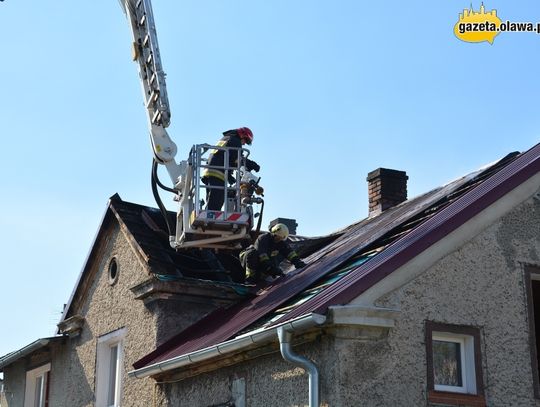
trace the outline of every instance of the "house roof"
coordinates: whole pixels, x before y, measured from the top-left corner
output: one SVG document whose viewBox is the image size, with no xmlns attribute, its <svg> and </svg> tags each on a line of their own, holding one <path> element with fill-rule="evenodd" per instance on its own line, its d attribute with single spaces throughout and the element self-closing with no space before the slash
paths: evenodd
<svg viewBox="0 0 540 407">
<path fill-rule="evenodd" d="M 129 202 L 123 201 L 118 194 L 114 194 L 109 200 L 101 223 L 82 270 L 61 318 L 60 323 L 73 316 L 73 306 L 76 300 L 82 296 L 85 291 L 87 277 L 91 270 L 92 261 L 98 253 L 100 247 L 99 243 L 106 233 L 112 221 L 117 221 L 150 275 L 154 275 L 159 279 L 165 281 L 181 281 L 187 284 L 191 282 L 199 287 L 205 284 L 211 289 L 221 286 L 227 286 L 242 294 L 246 292 L 245 287 L 235 283 L 243 279 L 243 271 L 237 257 L 231 254 L 222 252 L 216 253 L 210 250 L 190 249 L 177 252 L 170 247 L 166 224 L 161 213 L 158 209 Z M 170 221 L 175 222 L 176 214 L 169 212 Z"/>
<path fill-rule="evenodd" d="M 269 327 L 311 313 L 324 314 L 330 306 L 349 302 L 387 276 L 399 267 L 447 235 L 504 195 L 540 171 L 540 144 L 521 154 L 512 153 L 495 163 L 385 211 L 377 216 L 360 221 L 332 235 L 332 239 L 321 248 L 305 259 L 307 266 L 300 270 L 290 272 L 253 298 L 243 300 L 230 307 L 218 309 L 169 340 L 133 365 L 137 369 L 175 358 L 228 340 L 242 333 L 263 327 Z"/>
<path fill-rule="evenodd" d="M 17 361 L 22 358 L 27 356 L 36 351 L 42 349 L 46 347 L 51 343 L 60 341 L 64 340 L 65 336 L 56 336 L 52 337 L 42 338 L 35 341 L 20 349 L 0 357 L 0 372 L 7 366 Z"/>
</svg>

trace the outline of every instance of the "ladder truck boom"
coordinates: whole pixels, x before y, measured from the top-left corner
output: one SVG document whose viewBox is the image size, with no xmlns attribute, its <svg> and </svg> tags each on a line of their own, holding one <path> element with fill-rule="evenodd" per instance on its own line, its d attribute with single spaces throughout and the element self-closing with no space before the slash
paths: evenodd
<svg viewBox="0 0 540 407">
<path fill-rule="evenodd" d="M 254 203 L 264 205 L 262 198 L 255 196 L 261 188 L 257 186 L 259 180 L 245 169 L 246 159 L 250 151 L 243 148 L 236 148 L 199 144 L 192 147 L 188 159 L 177 163 L 175 159 L 177 147 L 168 134 L 166 130 L 170 123 L 171 115 L 166 86 L 165 75 L 162 66 L 151 2 L 151 0 L 119 0 L 122 8 L 129 22 L 133 38 L 132 52 L 133 60 L 137 62 L 155 163 L 165 165 L 174 187 L 166 189 L 175 193 L 175 198 L 179 203 L 175 232 L 170 231 L 170 245 L 176 249 L 193 247 L 221 249 L 240 248 L 242 240 L 249 239 L 255 215 L 252 207 Z M 201 175 L 205 168 L 223 172 L 227 181 L 230 177 L 237 181 L 230 187 L 226 180 L 222 186 L 226 199 L 223 211 L 207 210 L 203 208 L 202 192 L 215 187 L 204 184 Z M 236 166 L 231 166 L 228 159 L 221 167 L 211 166 L 208 159 L 209 151 L 215 151 L 221 148 L 227 156 L 236 157 Z M 166 211 L 156 192 L 156 184 L 162 186 L 157 180 L 157 171 L 153 166 L 153 189 L 160 208 L 167 219 Z"/>
<path fill-rule="evenodd" d="M 165 165 L 173 182 L 175 184 L 181 173 L 175 161 L 177 147 L 168 134 L 166 130 L 170 123 L 171 116 L 166 86 L 165 75 L 162 66 L 153 13 L 150 0 L 119 0 L 128 19 L 133 37 L 132 48 L 132 57 L 137 63 L 149 128 L 152 147 L 156 160 Z"/>
</svg>

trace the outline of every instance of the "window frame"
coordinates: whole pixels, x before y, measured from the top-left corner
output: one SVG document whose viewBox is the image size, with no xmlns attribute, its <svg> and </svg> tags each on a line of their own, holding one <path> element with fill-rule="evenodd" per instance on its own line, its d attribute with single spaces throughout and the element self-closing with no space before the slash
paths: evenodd
<svg viewBox="0 0 540 407">
<path fill-rule="evenodd" d="M 476 394 L 476 385 L 474 355 L 474 337 L 467 335 L 453 333 L 433 331 L 432 336 L 432 341 L 439 341 L 459 344 L 460 348 L 460 356 L 461 378 L 462 386 L 443 385 L 434 383 L 434 390 L 441 391 L 470 394 Z"/>
<path fill-rule="evenodd" d="M 36 382 L 38 378 L 42 378 L 41 390 L 40 392 L 41 402 L 39 407 L 46 407 L 50 404 L 48 399 L 49 393 L 48 391 L 49 387 L 50 377 L 51 363 L 45 364 L 27 371 L 25 377 L 26 381 L 25 386 L 24 407 L 35 407 L 36 399 Z"/>
<path fill-rule="evenodd" d="M 540 368 L 538 360 L 537 342 L 540 338 L 536 338 L 536 329 L 534 307 L 533 294 L 532 281 L 540 281 L 540 267 L 532 265 L 524 265 L 525 288 L 527 305 L 527 310 L 529 329 L 529 347 L 531 358 L 531 365 L 533 380 L 534 397 L 540 400 L 540 374 L 539 372 Z"/>
<path fill-rule="evenodd" d="M 425 335 L 427 370 L 427 377 L 428 393 L 430 397 L 441 397 L 441 395 L 462 395 L 462 397 L 475 397 L 483 399 L 484 393 L 483 383 L 481 347 L 480 340 L 480 329 L 472 326 L 456 325 L 426 321 L 425 324 Z M 435 384 L 433 360 L 433 340 L 438 340 L 438 338 L 453 342 L 457 342 L 462 344 L 462 386 L 448 386 Z"/>
<path fill-rule="evenodd" d="M 121 404 L 122 394 L 124 347 L 124 341 L 126 334 L 126 329 L 122 328 L 99 337 L 97 341 L 96 363 L 96 407 L 119 407 Z M 117 347 L 117 354 L 115 360 L 116 367 L 115 371 L 113 404 L 109 404 L 109 400 L 111 395 L 111 355 L 113 347 Z"/>
</svg>

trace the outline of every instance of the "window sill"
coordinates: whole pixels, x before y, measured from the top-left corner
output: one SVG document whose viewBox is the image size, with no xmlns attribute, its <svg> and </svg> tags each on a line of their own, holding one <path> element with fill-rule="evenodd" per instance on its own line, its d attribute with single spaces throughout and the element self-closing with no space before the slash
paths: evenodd
<svg viewBox="0 0 540 407">
<path fill-rule="evenodd" d="M 485 399 L 483 395 L 473 395 L 469 394 L 446 392 L 430 390 L 428 394 L 428 402 L 435 405 L 439 404 L 456 406 L 479 407 L 485 407 L 486 405 Z"/>
</svg>

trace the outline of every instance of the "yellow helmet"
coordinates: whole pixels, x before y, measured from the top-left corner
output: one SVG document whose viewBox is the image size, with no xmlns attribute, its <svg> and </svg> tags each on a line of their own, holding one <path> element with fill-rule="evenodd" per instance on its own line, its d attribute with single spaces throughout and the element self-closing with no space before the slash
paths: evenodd
<svg viewBox="0 0 540 407">
<path fill-rule="evenodd" d="M 271 231 L 272 235 L 278 239 L 279 241 L 284 240 L 289 236 L 289 232 L 288 228 L 285 224 L 279 223 L 272 227 L 270 231 Z"/>
</svg>

